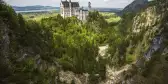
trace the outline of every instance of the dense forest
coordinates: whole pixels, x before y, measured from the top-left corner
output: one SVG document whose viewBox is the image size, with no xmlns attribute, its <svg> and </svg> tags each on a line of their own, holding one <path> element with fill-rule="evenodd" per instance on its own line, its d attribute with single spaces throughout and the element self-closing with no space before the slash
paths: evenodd
<svg viewBox="0 0 168 84">
<path fill-rule="evenodd" d="M 107 79 L 107 65 L 114 68 L 119 69 L 127 64 L 131 65 L 131 69 L 123 72 L 124 80 L 128 80 L 132 78 L 136 81 L 139 79 L 143 78 L 144 81 L 140 83 L 121 83 L 124 84 L 166 84 L 166 80 L 164 79 L 168 75 L 160 75 L 162 76 L 155 75 L 156 71 L 162 68 L 156 68 L 154 65 L 159 62 L 161 64 L 158 66 L 163 66 L 165 71 L 168 70 L 166 62 L 160 60 L 161 54 L 167 46 L 166 44 L 167 42 L 167 25 L 167 7 L 168 2 L 163 0 L 154 0 L 148 4 L 148 7 L 141 9 L 138 13 L 127 12 L 121 16 L 122 19 L 118 22 L 107 22 L 106 17 L 105 17 L 97 11 L 89 12 L 88 16 L 87 21 L 81 21 L 74 17 L 63 18 L 58 14 L 57 16 L 44 18 L 40 20 L 31 20 L 23 18 L 22 14 L 17 13 L 13 10 L 11 6 L 0 0 L 0 73 L 0 84 L 67 84 L 63 81 L 60 81 L 60 77 L 59 72 L 64 71 L 72 71 L 73 73 L 82 75 L 84 73 L 88 73 L 89 77 L 88 84 L 98 84 L 103 81 Z M 164 40 L 163 40 L 161 49 L 157 50 L 153 53 L 150 61 L 145 58 L 144 55 L 146 53 L 148 57 L 148 51 L 150 50 L 153 38 L 158 36 L 164 36 Z M 105 57 L 100 56 L 99 49 L 100 45 L 108 45 L 109 47 L 106 53 Z M 71 84 L 75 84 L 75 80 L 71 80 Z M 158 73 L 164 74 L 165 72 L 159 71 Z M 146 83 L 143 82 L 149 79 L 151 80 Z M 122 84 L 119 82 L 115 84 Z M 167 57 L 167 54 L 163 55 Z M 140 60 L 140 62 L 136 60 Z M 152 69 L 156 69 L 152 71 Z"/>
<path fill-rule="evenodd" d="M 30 82 L 44 84 L 55 83 L 55 79 L 58 79 L 57 83 L 59 81 L 58 74 L 59 70 L 68 70 L 78 74 L 87 73 L 91 74 L 90 77 L 90 81 L 96 82 L 95 80 L 101 79 L 105 79 L 105 60 L 100 58 L 97 62 L 96 57 L 98 57 L 98 46 L 109 39 L 105 37 L 105 33 L 104 28 L 108 28 L 108 24 L 102 16 L 97 12 L 90 13 L 89 15 L 88 22 L 84 23 L 80 21 L 75 17 L 68 18 L 64 19 L 59 15 L 56 17 L 45 18 L 40 21 L 26 20 L 23 18 L 21 14 L 17 14 L 10 6 L 5 3 L 0 3 L 1 33 L 1 67 L 2 73 L 0 78 L 2 83 L 8 83 L 27 84 L 32 83 Z M 96 78 L 95 74 L 99 74 L 100 76 Z"/>
</svg>

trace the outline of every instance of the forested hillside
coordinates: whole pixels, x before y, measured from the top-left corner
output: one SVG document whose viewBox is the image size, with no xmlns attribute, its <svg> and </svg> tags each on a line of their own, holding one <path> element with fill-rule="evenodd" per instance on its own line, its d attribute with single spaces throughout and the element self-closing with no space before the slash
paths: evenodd
<svg viewBox="0 0 168 84">
<path fill-rule="evenodd" d="M 21 14 L 17 14 L 11 7 L 2 1 L 0 1 L 0 73 L 0 84 L 166 84 L 168 75 L 167 74 L 168 67 L 167 60 L 168 62 L 167 53 L 167 14 L 168 2 L 164 0 L 155 0 L 152 2 L 148 3 L 148 7 L 141 10 L 137 12 L 125 12 L 121 18 L 122 19 L 115 15 L 118 19 L 114 21 L 108 21 L 110 15 L 104 15 L 96 11 L 90 12 L 86 22 L 81 21 L 74 17 L 62 18 L 59 14 L 56 16 L 44 18 L 37 21 L 23 18 Z M 99 52 L 99 46 L 101 46 L 108 45 L 108 48 L 103 57 Z M 113 69 L 109 74 L 109 67 Z M 110 73 L 115 73 L 111 76 L 109 76 Z"/>
<path fill-rule="evenodd" d="M 168 19 L 167 15 L 168 9 L 167 11 L 168 6 L 168 2 L 164 0 L 155 0 L 153 1 L 148 3 L 148 7 L 144 8 L 140 11 L 135 13 L 128 12 L 124 14 L 121 22 L 119 25 L 119 29 L 122 29 L 119 31 L 124 31 L 118 35 L 122 35 L 121 38 L 122 40 L 119 39 L 119 45 L 115 48 L 113 44 L 117 42 L 112 43 L 112 46 L 110 46 L 109 52 L 114 57 L 111 59 L 116 61 L 111 61 L 113 65 L 117 65 L 119 66 L 119 71 L 121 71 L 117 73 L 118 75 L 112 80 L 108 80 L 112 83 L 117 84 L 167 84 L 167 72 L 168 68 L 167 59 L 167 19 Z M 120 66 L 123 66 L 123 63 L 131 63 L 131 65 L 127 65 L 121 69 Z M 125 62 L 121 61 L 124 60 Z"/>
<path fill-rule="evenodd" d="M 97 83 L 105 78 L 105 62 L 103 59 L 95 60 L 99 56 L 98 51 L 98 45 L 102 44 L 109 39 L 104 37 L 107 35 L 105 29 L 108 29 L 108 24 L 104 18 L 97 11 L 89 14 L 88 22 L 84 23 L 80 21 L 75 17 L 68 18 L 64 19 L 59 15 L 55 17 L 45 18 L 39 21 L 27 20 L 24 19 L 21 14 L 17 14 L 12 8 L 5 3 L 2 2 L 0 5 L 0 20 L 1 34 L 0 32 L 1 40 L 1 56 L 0 65 L 1 63 L 0 69 L 2 73 L 0 77 L 1 81 L 0 82 L 4 84 L 14 83 L 19 84 L 27 84 L 31 83 L 36 84 L 36 83 L 45 84 L 53 83 L 51 84 L 60 83 L 59 78 L 59 72 L 63 70 L 66 71 L 71 71 L 77 74 L 81 74 L 86 73 L 90 74 L 89 79 L 90 83 Z M 100 76 L 96 76 L 97 73 Z"/>
</svg>

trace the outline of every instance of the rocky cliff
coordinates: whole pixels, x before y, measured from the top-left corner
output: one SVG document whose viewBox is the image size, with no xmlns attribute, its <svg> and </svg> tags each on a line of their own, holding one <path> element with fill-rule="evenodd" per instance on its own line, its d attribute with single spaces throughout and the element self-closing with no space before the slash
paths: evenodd
<svg viewBox="0 0 168 84">
<path fill-rule="evenodd" d="M 128 69 L 120 73 L 116 78 L 119 78 L 117 82 L 113 83 L 116 84 L 121 84 L 119 83 L 126 84 L 167 84 L 168 80 L 167 81 L 168 76 L 167 71 L 168 73 L 168 45 L 167 47 L 168 37 L 167 33 L 168 31 L 168 15 L 167 17 L 168 9 L 168 1 L 161 0 L 161 1 L 156 0 L 155 2 L 154 2 L 148 7 L 144 10 L 139 13 L 133 18 L 133 22 L 131 30 L 132 32 L 131 36 L 139 39 L 139 40 L 136 45 L 141 45 L 139 48 L 139 53 L 135 53 L 139 55 L 140 55 L 138 59 L 137 57 L 137 62 L 133 63 Z"/>
</svg>

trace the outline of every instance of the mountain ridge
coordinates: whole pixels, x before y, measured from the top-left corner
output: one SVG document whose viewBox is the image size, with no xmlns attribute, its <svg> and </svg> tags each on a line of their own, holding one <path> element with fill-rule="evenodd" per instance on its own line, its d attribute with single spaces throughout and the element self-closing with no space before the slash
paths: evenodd
<svg viewBox="0 0 168 84">
<path fill-rule="evenodd" d="M 123 15 L 124 13 L 131 12 L 137 12 L 142 9 L 146 7 L 147 7 L 148 1 L 149 0 L 134 0 L 134 1 L 125 7 L 122 11 L 118 12 L 118 15 Z"/>
<path fill-rule="evenodd" d="M 12 8 L 16 11 L 24 11 L 35 10 L 39 10 L 52 9 L 59 9 L 59 7 L 47 6 L 35 5 L 33 6 L 12 6 Z"/>
<path fill-rule="evenodd" d="M 12 6 L 12 8 L 16 11 L 25 11 L 38 10 L 43 10 L 54 9 L 59 10 L 60 8 L 61 7 L 47 6 L 37 5 L 33 5 L 31 6 Z M 105 8 L 95 7 L 92 9 L 94 9 L 101 12 L 118 12 L 122 10 L 122 8 Z"/>
</svg>

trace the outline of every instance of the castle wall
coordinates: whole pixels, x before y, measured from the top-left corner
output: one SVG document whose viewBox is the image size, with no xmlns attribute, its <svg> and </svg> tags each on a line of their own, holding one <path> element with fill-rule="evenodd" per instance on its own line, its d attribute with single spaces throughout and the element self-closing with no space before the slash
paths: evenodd
<svg viewBox="0 0 168 84">
<path fill-rule="evenodd" d="M 75 16 L 80 20 L 86 20 L 88 13 L 89 12 L 85 10 L 85 12 L 82 8 L 82 10 L 79 10 L 79 7 L 71 7 L 73 8 L 69 7 L 64 7 L 62 3 L 60 5 L 60 13 L 63 18 L 74 16 Z"/>
</svg>

